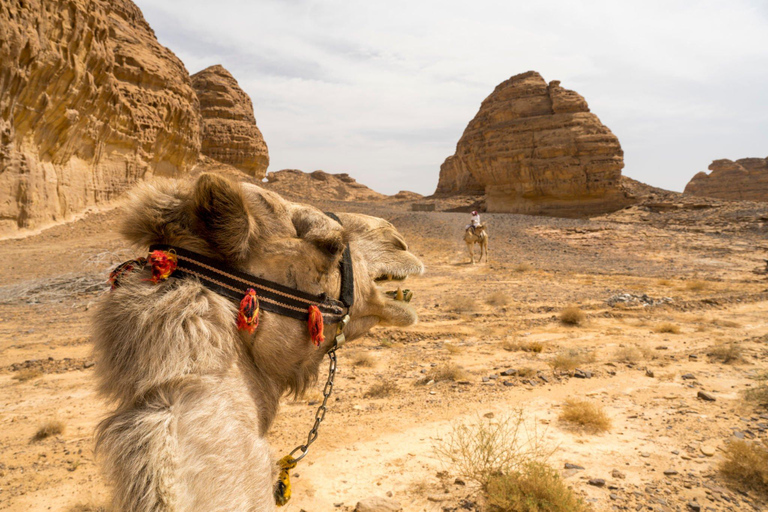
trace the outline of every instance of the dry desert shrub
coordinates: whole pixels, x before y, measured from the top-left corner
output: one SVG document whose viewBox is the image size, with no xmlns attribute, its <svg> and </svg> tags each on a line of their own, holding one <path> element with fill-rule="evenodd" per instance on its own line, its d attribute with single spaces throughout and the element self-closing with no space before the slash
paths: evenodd
<svg viewBox="0 0 768 512">
<path fill-rule="evenodd" d="M 497 307 L 505 306 L 509 304 L 511 300 L 510 296 L 501 291 L 497 291 L 488 295 L 485 300 L 486 304 Z"/>
<path fill-rule="evenodd" d="M 352 365 L 356 367 L 373 367 L 375 364 L 375 359 L 370 353 L 366 352 L 358 352 L 352 355 Z"/>
<path fill-rule="evenodd" d="M 727 328 L 739 328 L 743 326 L 737 322 L 729 320 L 716 319 L 712 319 L 711 322 L 715 326 Z"/>
<path fill-rule="evenodd" d="M 457 295 L 447 299 L 447 307 L 449 311 L 460 314 L 470 313 L 477 310 L 477 302 L 471 297 L 463 295 Z"/>
<path fill-rule="evenodd" d="M 596 354 L 594 351 L 586 352 L 581 352 L 575 349 L 571 349 L 567 351 L 558 353 L 549 363 L 554 370 L 573 370 L 584 364 L 591 363 L 596 361 Z"/>
<path fill-rule="evenodd" d="M 450 354 L 460 354 L 464 352 L 464 348 L 450 343 L 444 343 L 443 346 Z"/>
<path fill-rule="evenodd" d="M 391 340 L 385 338 L 381 340 L 380 341 L 379 346 L 383 348 L 391 348 L 395 345 L 394 344 Z"/>
<path fill-rule="evenodd" d="M 521 377 L 531 377 L 535 375 L 537 371 L 532 368 L 528 367 L 522 367 L 517 370 L 517 375 Z"/>
<path fill-rule="evenodd" d="M 507 351 L 519 351 L 533 353 L 541 353 L 544 349 L 544 343 L 536 341 L 527 341 L 509 340 L 505 340 L 502 344 L 502 348 Z"/>
<path fill-rule="evenodd" d="M 768 495 L 768 442 L 750 442 L 743 440 L 736 440 L 727 444 L 725 448 L 725 456 L 719 467 L 721 474 L 735 486 L 753 490 L 764 495 Z"/>
<path fill-rule="evenodd" d="M 586 319 L 586 316 L 582 310 L 575 306 L 569 306 L 561 311 L 559 318 L 562 323 L 566 325 L 577 326 L 582 326 Z"/>
<path fill-rule="evenodd" d="M 735 342 L 723 344 L 711 347 L 707 355 L 713 360 L 725 364 L 736 364 L 745 362 L 743 351 L 741 347 Z"/>
<path fill-rule="evenodd" d="M 664 278 L 658 280 L 657 283 L 660 286 L 667 286 L 667 287 L 672 285 L 672 281 L 669 279 Z"/>
<path fill-rule="evenodd" d="M 454 424 L 452 430 L 442 439 L 435 442 L 433 449 L 439 459 L 453 469 L 459 476 L 476 483 L 485 488 L 492 475 L 509 474 L 523 469 L 530 462 L 544 462 L 554 451 L 548 451 L 543 443 L 543 435 L 538 432 L 534 423 L 531 427 L 524 421 L 522 410 L 516 410 L 510 415 L 494 418 L 477 417 L 474 421 Z"/>
<path fill-rule="evenodd" d="M 507 474 L 499 474 L 491 476 L 486 487 L 486 494 L 489 510 L 495 512 L 584 512 L 588 510 L 584 503 L 563 481 L 558 472 L 545 463 L 535 461 L 525 464 L 520 470 Z"/>
<path fill-rule="evenodd" d="M 41 377 L 43 373 L 40 369 L 32 368 L 28 368 L 17 371 L 12 378 L 20 382 L 24 382 Z"/>
<path fill-rule="evenodd" d="M 33 438 L 33 441 L 39 441 L 47 438 L 52 436 L 56 436 L 62 434 L 66 425 L 61 420 L 54 419 L 46 422 L 40 427 Z"/>
<path fill-rule="evenodd" d="M 395 383 L 391 381 L 386 380 L 379 383 L 372 385 L 367 392 L 364 393 L 363 398 L 383 398 L 388 397 L 398 392 L 399 389 Z"/>
<path fill-rule="evenodd" d="M 533 269 L 532 265 L 526 262 L 520 262 L 513 267 L 513 271 L 518 273 L 522 273 L 530 271 Z"/>
<path fill-rule="evenodd" d="M 768 408 L 768 384 L 763 383 L 755 387 L 747 390 L 746 389 L 744 396 L 747 401 L 753 403 L 758 406 Z"/>
<path fill-rule="evenodd" d="M 658 333 L 665 333 L 676 334 L 680 333 L 680 327 L 672 322 L 664 322 L 655 326 L 654 331 Z"/>
<path fill-rule="evenodd" d="M 428 371 L 423 378 L 418 381 L 417 384 L 425 384 L 432 380 L 436 382 L 447 381 L 457 381 L 465 379 L 467 375 L 466 371 L 458 365 L 451 363 L 446 363 L 435 366 Z"/>
<path fill-rule="evenodd" d="M 694 279 L 686 281 L 685 285 L 685 289 L 692 291 L 702 291 L 708 288 L 710 284 L 705 281 L 698 279 Z"/>
<path fill-rule="evenodd" d="M 627 363 L 635 363 L 644 360 L 654 359 L 653 351 L 647 347 L 641 347 L 633 345 L 632 346 L 620 347 L 615 351 L 614 356 L 616 361 Z"/>
<path fill-rule="evenodd" d="M 601 406 L 584 400 L 572 399 L 567 399 L 558 418 L 562 421 L 578 427 L 583 430 L 592 433 L 601 433 L 609 430 L 611 426 L 611 422 Z"/>
</svg>

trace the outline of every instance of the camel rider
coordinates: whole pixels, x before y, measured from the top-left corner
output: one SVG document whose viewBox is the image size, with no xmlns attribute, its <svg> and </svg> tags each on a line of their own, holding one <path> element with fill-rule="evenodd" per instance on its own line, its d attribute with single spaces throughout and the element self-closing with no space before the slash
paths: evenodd
<svg viewBox="0 0 768 512">
<path fill-rule="evenodd" d="M 465 229 L 468 229 L 472 231 L 472 234 L 475 234 L 475 228 L 479 226 L 480 224 L 480 219 L 479 215 L 477 211 L 472 211 L 471 214 L 471 221 L 469 225 L 467 225 Z"/>
</svg>

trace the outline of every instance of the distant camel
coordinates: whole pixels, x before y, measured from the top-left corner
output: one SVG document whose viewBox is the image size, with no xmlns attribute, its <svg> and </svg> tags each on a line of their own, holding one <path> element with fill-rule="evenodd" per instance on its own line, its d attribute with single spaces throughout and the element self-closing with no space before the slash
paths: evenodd
<svg viewBox="0 0 768 512">
<path fill-rule="evenodd" d="M 488 233 L 485 225 L 480 225 L 474 228 L 474 234 L 471 228 L 467 228 L 464 235 L 464 240 L 470 253 L 471 263 L 475 264 L 474 245 L 477 243 L 480 247 L 480 255 L 478 262 L 482 262 L 483 255 L 485 255 L 486 264 L 488 261 Z"/>
<path fill-rule="evenodd" d="M 411 253 L 399 232 L 386 220 L 365 215 L 340 213 L 334 219 L 313 207 L 293 203 L 255 185 L 233 183 L 213 174 L 203 174 L 194 184 L 173 181 L 141 185 L 128 206 L 121 233 L 139 248 L 155 245 L 148 259 L 125 263 L 113 272 L 113 291 L 104 295 L 94 317 L 96 368 L 100 391 L 115 407 L 97 429 L 97 452 L 113 490 L 112 510 L 139 512 L 233 511 L 274 512 L 277 471 L 266 437 L 284 393 L 300 395 L 316 380 L 320 364 L 342 329 L 348 340 L 359 338 L 376 324 L 406 326 L 416 322 L 416 312 L 400 297 L 389 298 L 374 281 L 400 280 L 423 271 L 422 263 Z M 215 275 L 216 282 L 205 284 L 206 275 Z M 341 285 L 351 278 L 355 289 Z"/>
</svg>

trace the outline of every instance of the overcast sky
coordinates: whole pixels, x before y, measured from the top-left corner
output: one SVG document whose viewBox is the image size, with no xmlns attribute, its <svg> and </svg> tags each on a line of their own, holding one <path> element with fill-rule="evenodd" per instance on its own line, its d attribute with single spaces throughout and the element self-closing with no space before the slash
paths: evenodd
<svg viewBox="0 0 768 512">
<path fill-rule="evenodd" d="M 430 195 L 437 185 L 440 163 L 455 151 L 455 145 L 482 102 L 500 81 L 532 69 L 585 97 L 592 111 L 618 136 L 625 153 L 625 175 L 655 186 L 680 191 L 694 174 L 705 169 L 716 158 L 768 157 L 768 0 L 617 1 L 613 0 L 503 1 L 223 0 L 136 0 L 159 40 L 181 58 L 191 74 L 216 63 L 227 68 L 253 100 L 257 122 L 269 146 L 270 171 L 292 168 L 308 171 L 346 172 L 377 191 L 391 194 L 404 189 Z"/>
</svg>

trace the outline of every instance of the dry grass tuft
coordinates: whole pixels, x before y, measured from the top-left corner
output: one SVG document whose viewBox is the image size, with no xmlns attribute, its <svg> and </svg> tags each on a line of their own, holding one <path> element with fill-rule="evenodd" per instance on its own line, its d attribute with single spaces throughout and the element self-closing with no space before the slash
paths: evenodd
<svg viewBox="0 0 768 512">
<path fill-rule="evenodd" d="M 391 348 L 395 345 L 394 344 L 391 340 L 385 338 L 380 340 L 379 345 L 380 347 L 385 348 Z"/>
<path fill-rule="evenodd" d="M 672 285 L 672 281 L 669 279 L 664 278 L 658 280 L 657 283 L 660 286 L 670 286 Z"/>
<path fill-rule="evenodd" d="M 584 503 L 563 481 L 558 472 L 548 465 L 541 462 L 530 462 L 519 470 L 508 474 L 497 474 L 491 476 L 486 486 L 486 493 L 489 510 L 493 512 L 585 512 L 589 510 Z"/>
<path fill-rule="evenodd" d="M 460 314 L 471 313 L 477 311 L 478 307 L 477 302 L 471 297 L 464 295 L 451 296 L 447 301 L 447 309 L 452 312 Z"/>
<path fill-rule="evenodd" d="M 392 381 L 385 380 L 379 383 L 372 385 L 367 392 L 364 393 L 363 398 L 383 398 L 388 397 L 398 392 L 399 390 L 398 386 Z"/>
<path fill-rule="evenodd" d="M 39 441 L 47 438 L 52 436 L 56 436 L 62 434 L 65 428 L 65 425 L 62 421 L 54 419 L 55 420 L 50 420 L 43 424 L 38 430 L 33 438 L 33 441 Z"/>
<path fill-rule="evenodd" d="M 685 285 L 685 289 L 692 291 L 702 291 L 709 288 L 709 284 L 705 281 L 698 279 L 694 279 L 686 281 Z"/>
<path fill-rule="evenodd" d="M 679 334 L 680 332 L 680 327 L 674 323 L 668 322 L 664 322 L 655 326 L 654 331 L 658 333 L 662 333 Z"/>
<path fill-rule="evenodd" d="M 508 305 L 511 301 L 511 297 L 503 292 L 497 291 L 487 296 L 485 300 L 486 304 L 493 306 L 499 307 Z"/>
<path fill-rule="evenodd" d="M 739 328 L 743 326 L 737 322 L 729 320 L 713 319 L 712 318 L 711 323 L 716 326 L 727 328 Z"/>
<path fill-rule="evenodd" d="M 654 359 L 655 357 L 653 351 L 647 347 L 641 347 L 632 345 L 634 346 L 619 347 L 615 352 L 614 357 L 616 361 L 627 363 L 635 363 L 644 360 Z"/>
<path fill-rule="evenodd" d="M 451 363 L 441 364 L 430 369 L 422 379 L 417 384 L 425 384 L 433 379 L 435 382 L 448 381 L 457 381 L 466 379 L 468 375 L 466 371 L 458 365 Z"/>
<path fill-rule="evenodd" d="M 530 377 L 535 376 L 537 372 L 533 368 L 527 367 L 522 367 L 517 370 L 517 375 L 521 377 Z"/>
<path fill-rule="evenodd" d="M 12 378 L 20 382 L 24 382 L 41 377 L 43 373 L 40 369 L 32 368 L 28 368 L 17 371 Z"/>
<path fill-rule="evenodd" d="M 523 341 L 523 342 L 516 340 L 505 340 L 502 344 L 502 348 L 507 351 L 519 351 L 533 353 L 539 353 L 543 352 L 544 348 L 544 343 L 536 341 Z"/>
<path fill-rule="evenodd" d="M 563 410 L 559 416 L 560 420 L 571 424 L 591 433 L 598 433 L 608 431 L 611 427 L 611 422 L 601 406 L 584 400 L 572 399 L 567 399 L 563 407 Z"/>
<path fill-rule="evenodd" d="M 758 406 L 768 409 L 768 385 L 763 383 L 753 388 L 751 388 L 745 391 L 744 398 L 748 401 Z"/>
<path fill-rule="evenodd" d="M 375 366 L 376 359 L 368 352 L 359 352 L 352 355 L 352 365 L 356 367 L 371 367 Z"/>
<path fill-rule="evenodd" d="M 725 364 L 736 364 L 745 362 L 743 351 L 741 347 L 734 342 L 724 344 L 715 346 L 710 349 L 707 355 L 713 360 Z"/>
<path fill-rule="evenodd" d="M 581 352 L 575 349 L 571 349 L 567 351 L 558 353 L 549 363 L 554 370 L 573 370 L 584 364 L 591 363 L 596 361 L 596 354 L 594 351 L 586 352 Z"/>
<path fill-rule="evenodd" d="M 750 442 L 743 440 L 736 440 L 727 444 L 725 448 L 725 458 L 720 464 L 719 469 L 722 475 L 734 486 L 753 490 L 764 495 L 768 495 L 768 442 Z"/>
<path fill-rule="evenodd" d="M 513 267 L 513 271 L 518 273 L 522 273 L 530 271 L 534 268 L 533 267 L 532 265 L 526 262 L 520 262 Z"/>
<path fill-rule="evenodd" d="M 463 353 L 464 352 L 464 348 L 450 343 L 444 343 L 443 346 L 450 354 L 454 354 L 454 355 Z"/>
<path fill-rule="evenodd" d="M 586 320 L 586 316 L 582 310 L 575 306 L 571 306 L 562 310 L 559 317 L 561 322 L 566 325 L 577 326 L 581 326 Z"/>
</svg>

